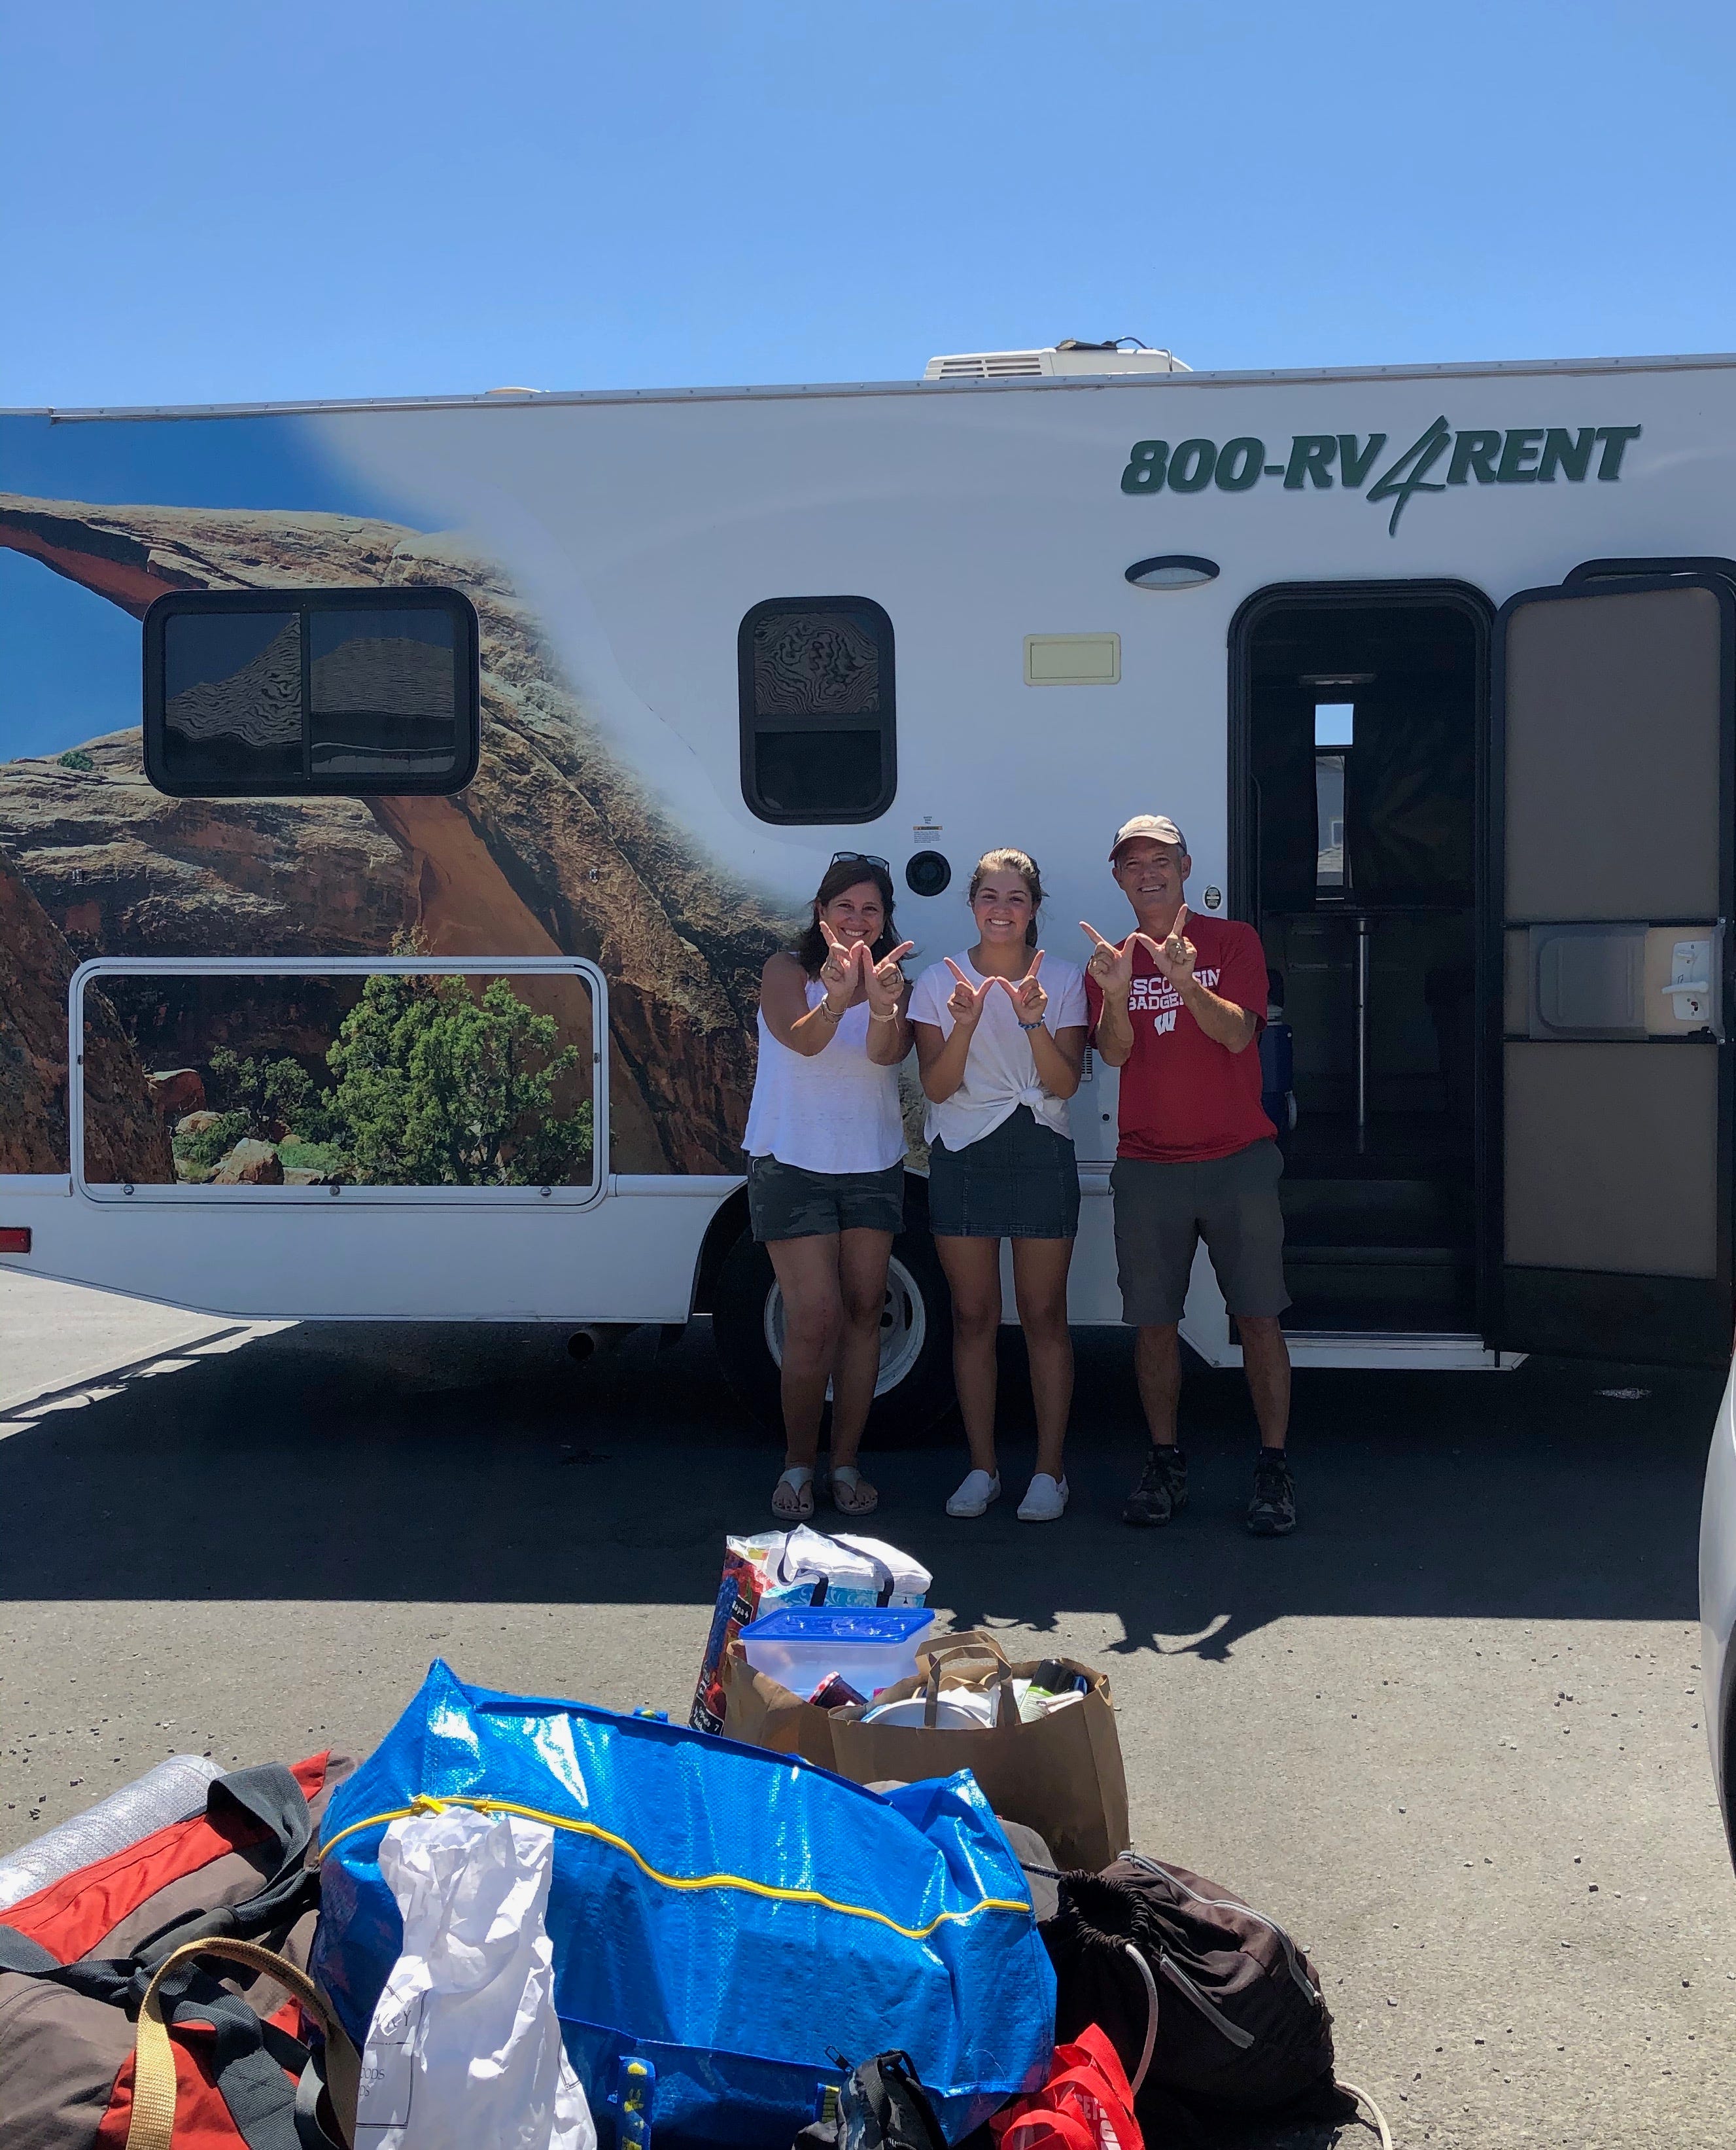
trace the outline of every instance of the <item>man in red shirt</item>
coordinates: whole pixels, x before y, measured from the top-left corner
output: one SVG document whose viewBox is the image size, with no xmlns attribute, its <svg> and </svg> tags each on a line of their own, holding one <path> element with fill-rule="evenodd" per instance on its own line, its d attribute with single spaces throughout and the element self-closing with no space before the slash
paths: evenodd
<svg viewBox="0 0 1736 2150">
<path fill-rule="evenodd" d="M 1255 929 L 1241 922 L 1190 916 L 1181 898 L 1192 864 L 1180 830 L 1165 816 L 1134 817 L 1118 830 L 1110 858 L 1116 880 L 1135 911 L 1138 929 L 1118 945 L 1084 926 L 1095 945 L 1085 977 L 1098 1052 L 1120 1073 L 1119 1155 L 1111 1176 L 1119 1275 L 1125 1321 L 1137 1329 L 1135 1365 L 1153 1446 L 1141 1478 L 1122 1512 L 1129 1524 L 1160 1526 L 1187 1503 L 1187 1465 L 1176 1436 L 1181 1367 L 1178 1334 L 1197 1243 L 1203 1237 L 1229 1312 L 1235 1318 L 1261 1443 L 1246 1525 L 1257 1536 L 1282 1536 L 1296 1527 L 1295 1491 L 1286 1455 L 1291 1375 L 1279 1315 L 1291 1304 L 1284 1283 L 1278 1181 L 1282 1168 L 1274 1128 L 1263 1111 L 1257 1037 L 1266 1017 L 1266 959 Z"/>
</svg>

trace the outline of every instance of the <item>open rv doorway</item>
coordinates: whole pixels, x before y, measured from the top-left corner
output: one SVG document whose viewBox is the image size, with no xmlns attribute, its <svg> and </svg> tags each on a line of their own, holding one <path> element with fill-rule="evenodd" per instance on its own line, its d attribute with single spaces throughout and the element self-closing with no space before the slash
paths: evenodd
<svg viewBox="0 0 1736 2150">
<path fill-rule="evenodd" d="M 1478 983 L 1487 893 L 1482 861 L 1491 604 L 1462 583 L 1275 586 L 1244 603 L 1230 628 L 1231 909 L 1260 930 L 1278 1004 L 1294 1037 L 1293 1125 L 1281 1126 L 1291 1332 L 1482 1343 L 1479 1207 L 1486 1141 Z"/>
</svg>

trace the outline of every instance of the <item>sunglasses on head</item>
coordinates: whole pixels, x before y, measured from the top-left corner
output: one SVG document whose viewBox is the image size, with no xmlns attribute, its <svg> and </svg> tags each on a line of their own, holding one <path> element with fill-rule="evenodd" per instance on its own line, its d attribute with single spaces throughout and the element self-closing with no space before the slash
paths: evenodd
<svg viewBox="0 0 1736 2150">
<path fill-rule="evenodd" d="M 859 863 L 877 868 L 889 874 L 889 865 L 887 860 L 878 855 L 850 850 L 843 850 L 834 852 L 829 864 L 834 866 L 840 863 Z"/>
</svg>

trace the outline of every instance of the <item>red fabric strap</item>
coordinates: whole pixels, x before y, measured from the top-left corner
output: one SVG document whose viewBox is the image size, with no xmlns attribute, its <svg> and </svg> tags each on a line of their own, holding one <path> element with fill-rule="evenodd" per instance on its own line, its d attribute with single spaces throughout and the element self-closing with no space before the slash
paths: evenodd
<svg viewBox="0 0 1736 2150">
<path fill-rule="evenodd" d="M 1099 2027 L 1092 2024 L 1074 2041 L 1055 2048 L 1050 2076 L 1040 2091 L 1017 2101 L 990 2121 L 999 2150 L 1144 2150 L 1142 2133 L 1133 2110 L 1133 2095 L 1114 2045 Z"/>
</svg>

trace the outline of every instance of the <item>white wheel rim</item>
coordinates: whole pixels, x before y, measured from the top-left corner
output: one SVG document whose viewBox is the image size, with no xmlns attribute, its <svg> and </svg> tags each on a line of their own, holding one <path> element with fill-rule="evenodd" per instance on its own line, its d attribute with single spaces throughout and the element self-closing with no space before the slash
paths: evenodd
<svg viewBox="0 0 1736 2150">
<path fill-rule="evenodd" d="M 890 1262 L 881 1326 L 881 1351 L 875 1396 L 888 1394 L 908 1376 L 919 1358 L 926 1337 L 926 1308 L 921 1291 L 910 1271 L 894 1256 Z M 767 1295 L 763 1319 L 765 1343 L 774 1364 L 782 1369 L 786 1315 L 780 1287 L 774 1281 Z"/>
</svg>

